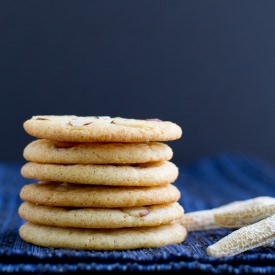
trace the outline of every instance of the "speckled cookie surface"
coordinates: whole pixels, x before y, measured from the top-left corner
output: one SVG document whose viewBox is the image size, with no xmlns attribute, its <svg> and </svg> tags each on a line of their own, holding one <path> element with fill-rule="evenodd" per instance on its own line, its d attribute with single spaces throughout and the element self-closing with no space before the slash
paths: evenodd
<svg viewBox="0 0 275 275">
<path fill-rule="evenodd" d="M 34 137 L 60 141 L 79 142 L 137 142 L 160 141 L 166 141 L 179 139 L 182 135 L 182 130 L 180 126 L 170 121 L 163 121 L 156 119 L 132 119 L 128 118 L 99 116 L 88 116 L 84 117 L 78 116 L 65 116 L 43 115 L 41 116 L 34 116 L 23 123 L 23 126 L 26 132 Z"/>
<path fill-rule="evenodd" d="M 21 226 L 19 231 L 20 237 L 25 241 L 40 246 L 58 248 L 80 249 L 91 250 L 119 250 L 145 248 L 153 248 L 173 244 L 177 244 L 183 242 L 187 235 L 186 229 L 178 223 L 174 223 L 155 227 L 130 228 L 116 229 L 86 229 L 68 228 L 54 227 L 34 224 L 27 222 Z"/>
<path fill-rule="evenodd" d="M 40 224 L 62 227 L 91 228 L 113 228 L 136 227 L 158 226 L 163 224 L 167 224 L 182 218 L 184 210 L 177 202 L 171 204 L 137 207 L 117 208 L 113 209 L 107 208 L 68 208 L 56 207 L 42 206 L 27 202 L 25 202 L 20 205 L 18 212 L 21 218 L 22 218 L 33 223 Z"/>
<path fill-rule="evenodd" d="M 166 144 L 157 142 L 139 143 L 119 143 L 121 142 L 113 143 L 87 143 L 55 142 L 50 140 L 40 139 L 32 142 L 27 145 L 24 150 L 23 155 L 26 160 L 34 162 L 43 163 L 76 164 L 74 163 L 83 164 L 125 164 L 154 162 L 159 161 L 170 160 L 173 155 L 172 149 Z"/>
<path fill-rule="evenodd" d="M 21 174 L 26 178 L 48 181 L 54 181 L 74 183 L 85 184 L 105 185 L 128 186 L 153 186 L 166 184 L 174 182 L 178 176 L 178 167 L 170 161 L 164 161 L 164 162 L 140 164 L 131 166 L 129 165 L 106 165 L 76 164 L 72 165 L 50 164 L 43 164 L 31 162 L 25 163 L 21 169 Z"/>
<path fill-rule="evenodd" d="M 96 207 L 103 208 L 101 207 L 112 208 L 123 207 L 144 206 L 177 202 L 180 197 L 180 192 L 177 187 L 171 184 L 152 187 L 126 187 L 104 186 L 85 185 L 79 184 L 74 184 L 55 182 L 43 182 L 39 183 L 28 184 L 23 186 L 20 191 L 20 197 L 22 200 L 31 202 L 36 204 L 50 206 L 77 207 Z"/>
</svg>

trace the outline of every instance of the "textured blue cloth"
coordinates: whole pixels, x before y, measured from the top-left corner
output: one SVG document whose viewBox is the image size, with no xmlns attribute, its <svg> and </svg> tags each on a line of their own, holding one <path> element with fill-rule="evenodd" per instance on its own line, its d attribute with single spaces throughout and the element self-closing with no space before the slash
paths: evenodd
<svg viewBox="0 0 275 275">
<path fill-rule="evenodd" d="M 19 218 L 17 210 L 20 203 L 19 192 L 22 186 L 33 181 L 22 178 L 20 170 L 22 164 L 6 163 L 0 163 L 0 271 L 5 273 L 14 272 L 39 274 L 64 272 L 69 273 L 76 273 L 102 271 L 195 271 L 201 273 L 230 274 L 275 274 L 275 247 L 256 248 L 236 256 L 217 259 L 206 256 L 206 247 L 232 231 L 228 229 L 211 230 L 199 232 L 190 232 L 183 243 L 154 249 L 143 249 L 119 251 L 84 251 L 44 248 L 28 244 L 21 240 L 18 234 L 18 228 L 24 221 Z M 236 200 L 242 200 L 264 195 L 275 196 L 275 168 L 263 161 L 253 157 L 239 154 L 220 154 L 215 156 L 202 159 L 195 163 L 188 166 L 178 164 L 180 174 L 175 184 L 181 192 L 180 203 L 187 212 L 215 207 Z"/>
</svg>

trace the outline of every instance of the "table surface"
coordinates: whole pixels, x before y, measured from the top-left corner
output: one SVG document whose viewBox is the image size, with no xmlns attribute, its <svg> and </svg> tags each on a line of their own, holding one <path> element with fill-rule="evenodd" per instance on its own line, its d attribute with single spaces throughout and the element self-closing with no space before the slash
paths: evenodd
<svg viewBox="0 0 275 275">
<path fill-rule="evenodd" d="M 101 271 L 135 271 L 139 272 L 146 271 L 195 271 L 203 273 L 228 274 L 275 274 L 275 247 L 256 248 L 233 257 L 215 258 L 207 256 L 206 247 L 232 231 L 228 229 L 223 229 L 189 232 L 185 241 L 180 244 L 151 249 L 143 249 L 116 251 L 89 251 L 62 249 L 44 248 L 29 244 L 21 240 L 18 234 L 18 229 L 24 221 L 17 215 L 17 210 L 21 202 L 19 192 L 22 186 L 33 181 L 22 178 L 19 170 L 24 163 L 0 163 L 0 272 L 41 273 L 78 273 Z M 265 161 L 255 157 L 237 153 L 224 153 L 203 158 L 187 166 L 177 163 L 180 173 L 175 184 L 181 192 L 180 204 L 184 207 L 186 213 L 192 211 L 213 208 L 237 200 L 242 200 L 260 196 L 270 196 L 275 197 L 275 168 Z"/>
</svg>

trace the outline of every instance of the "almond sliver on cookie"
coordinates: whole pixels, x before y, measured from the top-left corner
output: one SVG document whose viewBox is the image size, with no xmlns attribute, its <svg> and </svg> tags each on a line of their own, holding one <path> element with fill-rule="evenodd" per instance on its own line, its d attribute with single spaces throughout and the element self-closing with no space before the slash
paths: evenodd
<svg viewBox="0 0 275 275">
<path fill-rule="evenodd" d="M 275 215 L 271 216 L 258 222 L 241 228 L 234 231 L 217 242 L 207 247 L 207 255 L 215 257 L 220 257 L 233 256 L 252 249 L 257 247 L 264 246 L 271 243 L 275 241 Z"/>
<path fill-rule="evenodd" d="M 152 127 L 153 126 L 148 123 L 149 122 L 151 121 L 142 120 L 126 119 L 128 120 L 122 119 L 114 119 L 112 122 L 112 124 L 116 124 L 117 125 L 131 127 L 144 128 L 151 129 Z"/>
<path fill-rule="evenodd" d="M 143 207 L 128 207 L 130 208 L 125 208 L 123 209 L 122 207 L 121 211 L 128 214 L 128 215 L 136 217 L 141 217 L 146 216 L 151 212 L 147 209 L 149 208 Z"/>
</svg>

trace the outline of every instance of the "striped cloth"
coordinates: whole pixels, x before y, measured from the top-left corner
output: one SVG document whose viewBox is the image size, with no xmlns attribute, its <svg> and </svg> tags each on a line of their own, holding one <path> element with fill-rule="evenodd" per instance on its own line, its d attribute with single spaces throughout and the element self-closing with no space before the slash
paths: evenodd
<svg viewBox="0 0 275 275">
<path fill-rule="evenodd" d="M 189 232 L 185 241 L 177 245 L 170 245 L 160 248 L 117 251 L 86 251 L 62 249 L 43 248 L 23 242 L 18 235 L 18 228 L 24 221 L 18 216 L 17 211 L 20 203 L 19 192 L 22 186 L 33 181 L 22 178 L 20 174 L 21 163 L 0 163 L 0 273 L 6 273 L 17 272 L 39 274 L 67 272 L 65 273 L 83 273 L 95 271 L 193 271 L 199 273 L 232 274 L 275 274 L 275 247 L 256 248 L 233 257 L 215 258 L 206 256 L 206 247 L 232 231 L 228 229 L 209 230 L 198 232 Z M 225 153 L 201 159 L 194 163 L 187 166 L 176 163 L 179 168 L 180 174 L 175 184 L 181 192 L 180 204 L 184 207 L 186 212 L 211 208 L 236 200 L 242 200 L 260 196 L 270 196 L 275 197 L 275 168 L 261 159 L 241 154 Z"/>
</svg>

